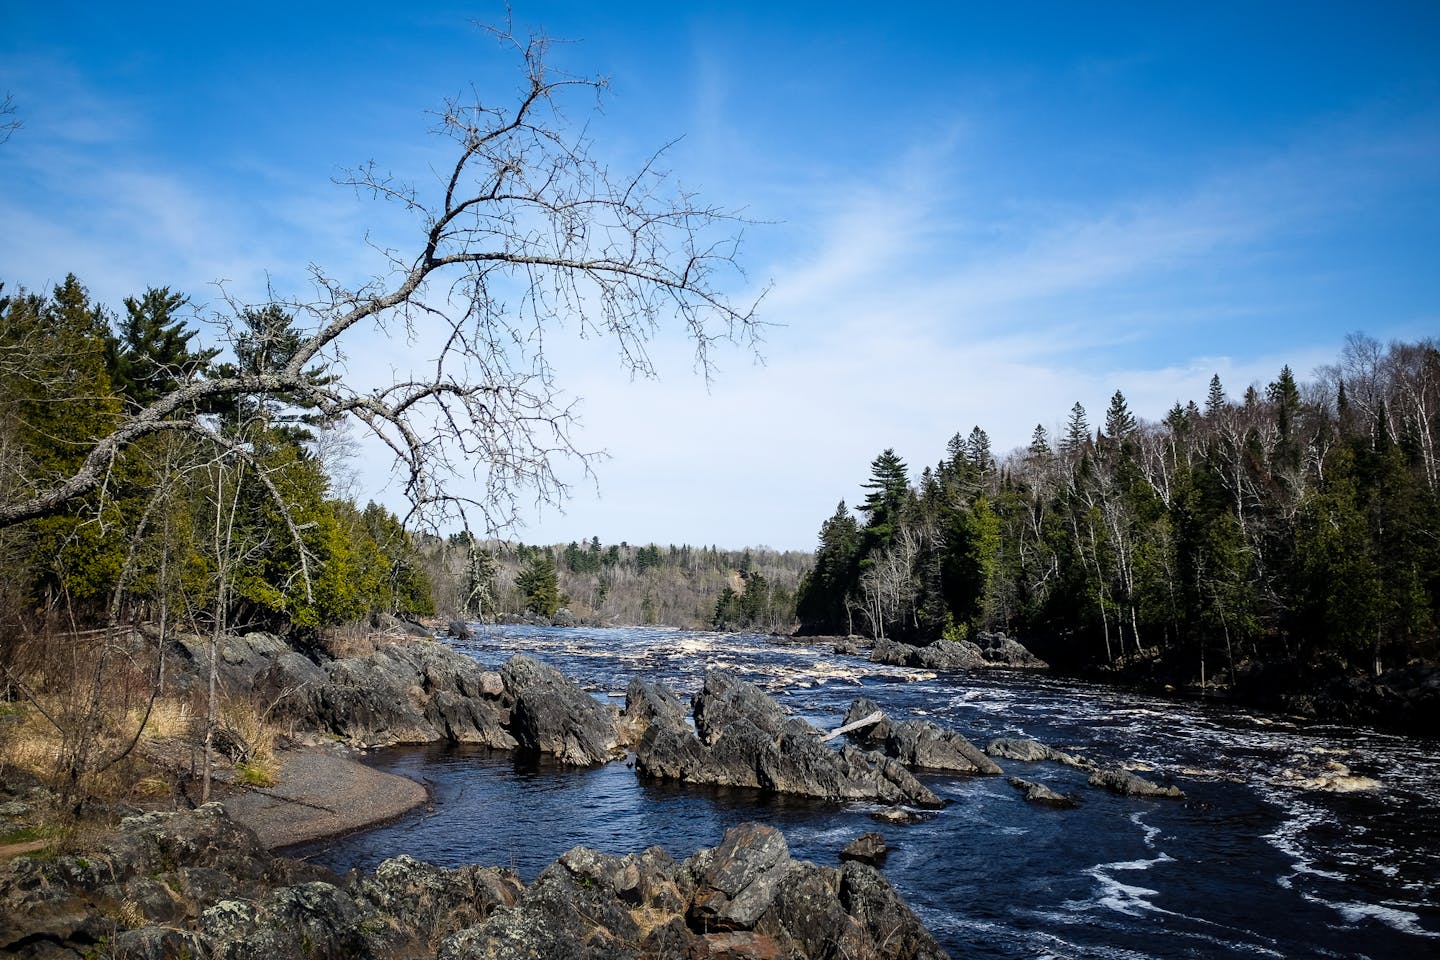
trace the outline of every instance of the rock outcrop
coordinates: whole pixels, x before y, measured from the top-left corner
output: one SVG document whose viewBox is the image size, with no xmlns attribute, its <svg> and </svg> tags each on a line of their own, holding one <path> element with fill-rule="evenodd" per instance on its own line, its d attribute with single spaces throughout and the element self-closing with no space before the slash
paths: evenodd
<svg viewBox="0 0 1440 960">
<path fill-rule="evenodd" d="M 971 670 L 995 667 L 1041 669 L 1049 666 L 1020 643 L 1002 634 L 978 633 L 974 643 L 968 640 L 954 641 L 942 639 L 923 645 L 915 645 L 884 638 L 877 639 L 871 649 L 870 660 L 876 663 L 948 671 Z"/>
<path fill-rule="evenodd" d="M 991 741 L 985 748 L 985 753 L 990 756 L 1027 762 L 1055 762 L 1078 769 L 1092 771 L 1096 769 L 1094 764 L 1089 760 L 1056 750 L 1035 740 L 1020 738 L 998 738 Z"/>
<path fill-rule="evenodd" d="M 1044 784 L 1028 781 L 1018 777 L 1011 776 L 1007 778 L 1007 783 L 1024 794 L 1024 799 L 1029 802 L 1061 809 L 1067 809 L 1074 808 L 1077 804 L 1073 798 L 1058 793 Z"/>
<path fill-rule="evenodd" d="M 918 646 L 882 638 L 874 641 L 869 658 L 871 662 L 897 666 L 905 666 L 936 670 L 960 671 L 985 668 L 988 664 L 979 648 L 968 641 L 956 642 L 942 639 L 924 646 Z"/>
<path fill-rule="evenodd" d="M 633 682 L 627 696 L 627 713 L 644 713 L 649 721 L 636 749 L 636 772 L 648 777 L 709 785 L 746 787 L 834 800 L 864 800 L 938 808 L 944 803 L 896 760 L 848 745 L 837 751 L 819 742 L 820 731 L 801 720 L 787 716 L 778 703 L 754 686 L 723 671 L 710 671 L 693 703 L 694 731 L 674 709 L 675 694 L 642 681 Z"/>
<path fill-rule="evenodd" d="M 863 697 L 853 700 L 842 722 L 847 725 L 881 712 L 883 719 L 853 731 L 847 735 L 861 745 L 878 750 L 907 766 L 980 775 L 999 775 L 1001 768 L 960 733 L 926 720 L 897 721 L 887 717 L 873 701 Z"/>
<path fill-rule="evenodd" d="M 510 729 L 519 748 L 531 752 L 550 754 L 563 763 L 579 766 L 601 764 L 620 755 L 614 714 L 552 667 L 518 653 L 508 661 L 500 672 L 506 693 L 513 701 Z"/>
<path fill-rule="evenodd" d="M 1105 769 L 1097 771 L 1091 775 L 1088 782 L 1091 786 L 1100 787 L 1123 796 L 1151 798 L 1167 798 L 1182 799 L 1186 796 L 1177 786 L 1161 786 L 1128 771 L 1116 769 Z"/>
<path fill-rule="evenodd" d="M 840 861 L 855 861 L 879 867 L 883 864 L 889 853 L 888 845 L 883 835 L 876 832 L 866 832 L 849 843 L 838 854 Z"/>
<path fill-rule="evenodd" d="M 602 764 L 618 755 L 615 714 L 553 668 L 518 654 L 498 672 L 484 669 L 473 659 L 440 642 L 421 640 L 387 645 L 367 656 L 335 659 L 300 652 L 271 634 L 254 633 L 222 640 L 217 661 L 223 685 L 230 689 L 250 691 L 261 703 L 274 705 L 274 715 L 316 728 L 356 746 L 370 748 L 409 743 L 452 742 L 549 754 L 568 765 Z M 189 670 L 178 671 L 194 682 L 208 672 L 209 642 L 181 637 L 173 652 Z"/>
<path fill-rule="evenodd" d="M 976 634 L 975 643 L 985 660 L 994 666 L 1014 668 L 1037 669 L 1048 669 L 1048 664 L 1019 642 L 1001 633 L 980 632 Z"/>
<path fill-rule="evenodd" d="M 439 868 L 404 855 L 384 862 L 371 874 L 338 878 L 317 868 L 271 856 L 216 803 L 188 812 L 126 819 L 105 852 L 43 859 L 20 857 L 0 866 L 0 954 L 22 956 L 104 955 L 147 958 L 210 957 L 219 960 L 292 960 L 350 957 L 382 960 L 432 955 L 447 960 L 520 957 L 588 958 L 769 957 L 797 960 L 857 956 L 904 960 L 930 960 L 947 956 L 881 874 L 856 861 L 837 869 L 791 859 L 783 834 L 771 827 L 749 823 L 729 830 L 721 844 L 678 863 L 658 847 L 619 858 L 578 846 L 562 856 L 527 887 L 509 870 L 490 867 Z"/>
</svg>

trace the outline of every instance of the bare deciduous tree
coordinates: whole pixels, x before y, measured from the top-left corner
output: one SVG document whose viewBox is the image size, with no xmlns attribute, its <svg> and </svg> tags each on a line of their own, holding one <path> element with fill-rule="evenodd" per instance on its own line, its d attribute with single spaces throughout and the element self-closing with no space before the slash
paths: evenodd
<svg viewBox="0 0 1440 960">
<path fill-rule="evenodd" d="M 355 288 L 313 267 L 314 298 L 281 304 L 295 313 L 308 336 L 284 364 L 231 376 L 195 376 L 98 439 L 76 472 L 56 482 L 9 491 L 0 505 L 0 528 L 45 515 L 102 485 L 113 462 L 141 437 L 166 432 L 188 432 L 242 462 L 250 453 L 194 412 L 239 395 L 276 397 L 312 408 L 328 419 L 354 418 L 394 451 L 415 513 L 431 520 L 460 517 L 500 528 L 514 519 L 524 490 L 548 501 L 562 499 L 566 488 L 554 469 L 559 457 L 589 458 L 571 443 L 572 409 L 560 392 L 544 354 L 544 334 L 560 325 L 614 343 L 631 373 L 652 374 L 646 344 L 663 323 L 679 323 L 695 343 L 699 366 L 709 372 L 709 349 L 718 339 L 754 344 L 758 299 L 735 302 L 722 289 L 745 279 L 735 258 L 743 219 L 672 188 L 656 154 L 632 176 L 615 177 L 594 153 L 585 126 L 569 123 L 560 103 L 578 93 L 600 96 L 604 80 L 561 75 L 546 67 L 548 39 L 493 30 L 494 37 L 521 60 L 523 82 L 513 105 L 454 101 L 438 113 L 438 132 L 454 142 L 454 163 L 426 187 L 402 183 L 370 164 L 340 180 L 357 191 L 401 205 L 421 226 L 409 251 L 385 250 L 389 271 Z M 339 362 L 357 334 L 373 326 L 385 333 L 439 343 L 431 369 L 376 389 L 318 381 L 305 373 L 317 361 Z"/>
</svg>

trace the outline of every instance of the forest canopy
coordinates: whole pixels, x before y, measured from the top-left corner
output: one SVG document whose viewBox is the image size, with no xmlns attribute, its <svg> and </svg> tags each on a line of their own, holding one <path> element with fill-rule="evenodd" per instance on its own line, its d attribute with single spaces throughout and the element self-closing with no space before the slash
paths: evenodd
<svg viewBox="0 0 1440 960">
<path fill-rule="evenodd" d="M 1141 422 L 1118 389 L 1095 427 L 1083 405 L 1075 403 L 1058 438 L 1038 424 L 1029 447 L 997 458 L 980 426 L 951 438 L 943 458 L 912 481 L 909 468 L 889 449 L 876 456 L 857 515 L 842 502 L 821 527 L 814 568 L 798 592 L 803 628 L 820 633 L 859 631 L 921 642 L 993 629 L 1013 632 L 1057 663 L 1084 667 L 1163 657 L 1211 677 L 1248 663 L 1329 657 L 1374 670 L 1435 654 L 1440 622 L 1440 354 L 1435 340 L 1385 345 L 1359 334 L 1349 337 L 1338 360 L 1304 384 L 1285 366 L 1268 385 L 1232 399 L 1216 375 L 1203 401 L 1178 402 L 1159 423 Z"/>
</svg>

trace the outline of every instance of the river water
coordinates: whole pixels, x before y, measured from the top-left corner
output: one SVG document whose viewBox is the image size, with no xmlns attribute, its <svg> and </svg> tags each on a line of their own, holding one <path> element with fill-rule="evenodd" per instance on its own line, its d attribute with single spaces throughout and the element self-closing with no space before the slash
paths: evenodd
<svg viewBox="0 0 1440 960">
<path fill-rule="evenodd" d="M 1026 736 L 1106 765 L 1125 764 L 1186 791 L 1186 801 L 1125 799 L 1087 786 L 1085 773 L 1055 764 L 999 760 L 1005 771 L 1080 797 L 1078 810 L 1054 810 L 1025 803 L 1002 777 L 921 776 L 950 805 L 923 823 L 877 825 L 865 803 L 831 804 L 732 790 L 644 782 L 624 762 L 580 771 L 466 747 L 377 751 L 375 764 L 430 783 L 436 803 L 390 825 L 293 851 L 339 870 L 367 868 L 402 852 L 448 866 L 476 863 L 512 866 L 528 881 L 564 851 L 580 843 L 616 855 L 659 844 L 678 859 L 719 842 L 726 828 L 751 819 L 782 827 L 795 856 L 834 865 L 840 848 L 863 831 L 879 830 L 892 848 L 883 870 L 945 947 L 956 957 L 1019 958 L 1301 957 L 1440 958 L 1440 754 L 1436 743 L 1344 726 L 1300 725 L 1283 718 L 1206 703 L 1171 701 L 1030 672 L 934 673 L 835 656 L 827 647 L 779 644 L 766 637 L 659 630 L 491 627 L 455 647 L 494 668 L 519 651 L 551 663 L 605 701 L 621 705 L 629 678 L 639 675 L 693 694 L 706 667 L 724 667 L 761 686 L 797 715 L 826 728 L 837 726 L 850 700 L 863 693 L 897 719 L 924 717 L 960 731 L 982 746 L 995 736 Z M 1287 770 L 1321 770 L 1330 761 L 1380 782 L 1379 789 L 1341 794 L 1278 785 Z"/>
</svg>

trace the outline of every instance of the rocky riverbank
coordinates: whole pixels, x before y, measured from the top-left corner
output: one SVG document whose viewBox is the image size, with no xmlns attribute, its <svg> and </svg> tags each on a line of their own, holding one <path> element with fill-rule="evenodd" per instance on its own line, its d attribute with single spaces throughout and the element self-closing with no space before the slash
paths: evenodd
<svg viewBox="0 0 1440 960">
<path fill-rule="evenodd" d="M 750 823 L 729 830 L 720 844 L 678 862 L 658 846 L 619 858 L 578 846 L 559 858 L 526 887 L 512 871 L 484 865 L 445 869 L 404 856 L 386 860 L 373 873 L 342 876 L 268 853 L 255 834 L 212 803 L 191 811 L 130 816 L 96 847 L 51 857 L 18 856 L 0 866 L 0 954 L 34 958 L 116 957 L 155 960 L 208 956 L 217 960 L 345 958 L 560 958 L 618 960 L 649 958 L 940 958 L 946 956 L 879 871 L 856 860 L 832 867 L 792 859 L 784 836 L 772 827 Z"/>
</svg>

